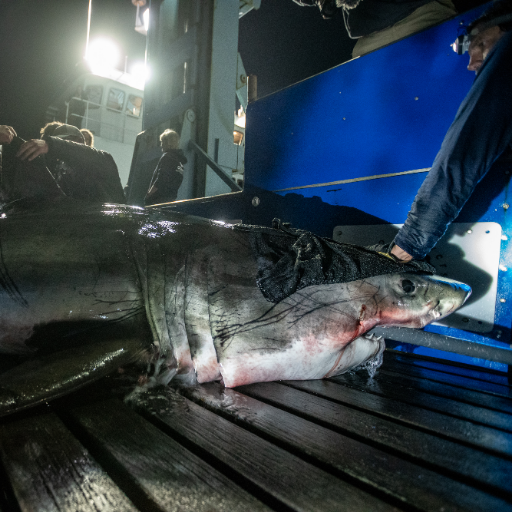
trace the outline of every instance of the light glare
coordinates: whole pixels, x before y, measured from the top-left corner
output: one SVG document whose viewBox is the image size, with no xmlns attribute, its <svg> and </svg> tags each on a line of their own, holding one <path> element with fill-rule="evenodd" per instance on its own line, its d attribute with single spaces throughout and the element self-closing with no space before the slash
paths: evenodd
<svg viewBox="0 0 512 512">
<path fill-rule="evenodd" d="M 149 7 L 143 14 L 143 17 L 144 27 L 147 34 L 149 27 Z"/>
<path fill-rule="evenodd" d="M 115 43 L 107 39 L 101 38 L 102 39 L 97 39 L 90 43 L 87 53 L 86 59 L 91 67 L 91 70 L 95 73 L 102 70 L 107 70 L 113 68 L 119 63 L 120 53 Z"/>
</svg>

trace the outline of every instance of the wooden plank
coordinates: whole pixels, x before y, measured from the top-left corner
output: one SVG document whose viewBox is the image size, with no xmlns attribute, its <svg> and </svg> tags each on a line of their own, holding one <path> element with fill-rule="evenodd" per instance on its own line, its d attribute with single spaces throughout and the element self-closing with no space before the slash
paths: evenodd
<svg viewBox="0 0 512 512">
<path fill-rule="evenodd" d="M 443 397 L 449 398 L 484 408 L 490 409 L 508 414 L 512 414 L 512 409 L 511 400 L 506 398 L 461 387 L 445 382 L 441 382 L 441 379 L 434 380 L 417 374 L 413 375 L 414 368 L 411 372 L 404 371 L 401 367 L 399 372 L 395 370 L 379 369 L 379 376 L 384 377 L 391 382 L 405 382 L 405 379 L 409 379 L 408 384 L 416 389 L 428 392 Z M 454 380 L 459 377 L 453 377 Z"/>
<path fill-rule="evenodd" d="M 511 491 L 510 482 L 512 478 L 512 463 L 445 439 L 351 408 L 283 385 L 263 383 L 262 384 L 239 387 L 240 391 L 258 399 L 261 399 L 312 420 L 357 436 L 365 441 L 375 443 L 392 449 L 404 456 L 410 457 L 419 464 L 433 466 L 439 471 L 450 472 L 462 479 L 469 478 L 488 484 L 507 492 Z M 337 388 L 344 389 L 332 382 L 320 381 L 293 381 L 303 389 L 317 390 Z"/>
<path fill-rule="evenodd" d="M 506 510 L 511 510 L 512 506 L 500 499 L 470 486 L 478 485 L 490 492 L 489 480 L 500 487 L 494 491 L 503 494 L 503 488 L 510 490 L 509 475 L 490 476 L 482 474 L 482 481 L 476 482 L 465 476 L 462 483 L 403 459 L 394 454 L 356 440 L 254 399 L 235 390 L 222 388 L 213 384 L 182 390 L 189 397 L 223 415 L 231 418 L 241 425 L 303 457 L 316 460 L 332 469 L 351 476 L 377 489 L 398 499 L 413 510 L 478 510 L 487 511 L 504 506 Z M 270 387 L 287 388 L 274 383 L 254 385 L 250 387 Z M 499 473 L 499 468 L 492 468 Z"/>
<path fill-rule="evenodd" d="M 93 459 L 87 451 L 70 433 L 58 418 L 52 414 L 47 414 L 15 421 L 6 422 L 0 428 L 0 456 L 13 489 L 22 511 L 62 511 L 79 510 L 84 512 L 91 511 L 133 511 L 137 510 L 124 494 Z"/>
<path fill-rule="evenodd" d="M 125 491 L 141 510 L 190 511 L 196 512 L 217 510 L 224 511 L 256 511 L 269 510 L 267 507 L 229 479 L 117 400 L 111 400 L 70 410 L 71 417 L 83 430 L 79 435 L 85 434 L 97 459 L 101 459 L 103 465 L 127 482 Z"/>
<path fill-rule="evenodd" d="M 380 372 L 372 379 L 361 372 L 356 373 L 349 373 L 330 379 L 340 384 L 363 391 L 379 395 L 425 409 L 427 411 L 436 411 L 458 418 L 471 421 L 489 427 L 496 428 L 512 433 L 512 415 L 466 403 L 418 390 L 415 386 L 416 381 L 407 377 L 397 378 L 391 378 Z M 428 383 L 424 383 L 423 388 L 429 388 Z"/>
<path fill-rule="evenodd" d="M 201 452 L 214 457 L 281 503 L 294 510 L 308 511 L 312 510 L 333 511 L 358 511 L 397 510 L 368 493 L 306 462 L 294 455 L 251 433 L 202 407 L 167 389 L 156 393 L 148 393 L 138 405 L 151 414 L 171 430 L 171 435 L 178 435 L 199 447 Z M 244 413 L 251 417 L 253 413 L 252 408 L 244 407 Z"/>
<path fill-rule="evenodd" d="M 390 367 L 389 370 L 395 372 L 414 377 L 435 381 L 465 389 L 479 392 L 485 394 L 494 399 L 499 403 L 503 403 L 508 410 L 512 411 L 511 387 L 483 381 L 464 376 L 456 375 L 437 370 L 430 369 L 408 364 L 396 360 L 388 362 L 384 371 L 388 371 L 388 363 Z"/>
<path fill-rule="evenodd" d="M 507 373 L 460 363 L 452 363 L 440 359 L 423 356 L 412 355 L 402 352 L 390 350 L 386 350 L 384 359 L 386 368 L 395 361 L 414 366 L 434 370 L 440 371 L 454 375 L 463 376 L 482 381 L 512 388 L 512 384 L 508 380 Z"/>
</svg>

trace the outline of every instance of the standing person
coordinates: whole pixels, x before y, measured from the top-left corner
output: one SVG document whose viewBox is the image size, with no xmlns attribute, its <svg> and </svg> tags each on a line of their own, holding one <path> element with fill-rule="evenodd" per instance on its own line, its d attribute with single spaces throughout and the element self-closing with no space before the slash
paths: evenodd
<svg viewBox="0 0 512 512">
<path fill-rule="evenodd" d="M 460 106 L 455 118 L 445 137 L 431 169 L 416 196 L 404 225 L 395 238 L 390 253 L 395 259 L 405 262 L 415 259 L 423 259 L 442 237 L 449 225 L 457 216 L 479 182 L 489 170 L 493 164 L 512 143 L 512 0 L 501 0 L 468 26 L 464 35 L 459 36 L 453 47 L 460 54 L 468 51 L 470 57 L 468 70 L 476 72 L 476 78 L 468 94 Z"/>
<path fill-rule="evenodd" d="M 179 147 L 180 139 L 178 134 L 174 130 L 166 129 L 160 136 L 161 143 L 163 154 L 159 161 L 155 170 L 147 193 L 145 197 L 145 206 L 149 205 L 175 201 L 177 197 L 178 190 L 183 180 L 184 165 L 186 164 L 187 160 L 183 152 Z"/>
<path fill-rule="evenodd" d="M 51 136 L 43 135 L 43 139 L 33 139 L 23 143 L 15 155 L 23 161 L 31 161 L 43 154 L 48 167 L 66 196 L 93 203 L 126 203 L 117 167 L 113 158 L 109 153 L 92 148 L 85 145 L 83 136 L 79 129 L 72 125 L 62 124 L 53 131 Z"/>
</svg>

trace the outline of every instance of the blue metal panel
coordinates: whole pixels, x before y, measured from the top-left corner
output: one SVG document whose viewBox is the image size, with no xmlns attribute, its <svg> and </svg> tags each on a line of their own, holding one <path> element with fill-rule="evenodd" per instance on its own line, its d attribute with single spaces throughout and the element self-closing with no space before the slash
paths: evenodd
<svg viewBox="0 0 512 512">
<path fill-rule="evenodd" d="M 355 60 L 346 63 L 250 105 L 247 117 L 247 135 L 246 158 L 247 180 L 253 185 L 272 190 L 379 174 L 429 167 L 433 160 L 462 100 L 471 86 L 475 74 L 466 71 L 467 57 L 457 56 L 449 46 L 456 36 L 459 20 L 456 19 Z M 329 197 L 320 196 L 330 203 Z"/>
</svg>

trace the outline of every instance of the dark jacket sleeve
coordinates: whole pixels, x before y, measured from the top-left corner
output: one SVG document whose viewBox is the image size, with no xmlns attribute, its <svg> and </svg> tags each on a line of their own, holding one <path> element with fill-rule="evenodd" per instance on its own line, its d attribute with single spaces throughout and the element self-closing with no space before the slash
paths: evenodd
<svg viewBox="0 0 512 512">
<path fill-rule="evenodd" d="M 49 137 L 45 139 L 49 147 L 48 156 L 53 159 L 57 158 L 66 162 L 76 172 L 76 189 L 74 197 L 90 201 L 125 203 L 125 199 L 116 163 L 111 155 L 107 152 L 95 149 L 85 145 L 68 141 L 55 137 Z"/>
<path fill-rule="evenodd" d="M 419 190 L 404 225 L 395 238 L 395 243 L 410 254 L 416 259 L 422 259 L 428 254 L 445 232 L 448 226 L 456 217 L 480 181 L 490 169 L 492 165 L 512 141 L 512 95 L 509 88 L 512 81 L 512 32 L 506 32 L 485 60 L 468 94 L 459 108 L 455 118 L 445 137 L 440 150 L 429 173 Z"/>
<path fill-rule="evenodd" d="M 147 204 L 154 204 L 156 202 L 172 201 L 176 199 L 179 187 L 181 186 L 183 179 L 183 165 L 188 161 L 180 150 L 170 150 L 162 155 L 154 172 L 148 192 L 148 194 L 153 186 L 158 190 L 150 195 L 146 195 Z"/>
<path fill-rule="evenodd" d="M 181 184 L 184 175 L 176 170 L 180 165 L 180 160 L 170 152 L 166 152 L 162 156 L 158 163 L 156 170 L 157 176 L 156 183 L 158 188 L 164 188 L 171 191 L 177 190 Z"/>
</svg>

